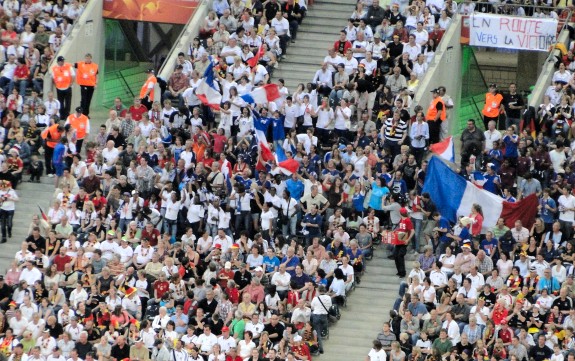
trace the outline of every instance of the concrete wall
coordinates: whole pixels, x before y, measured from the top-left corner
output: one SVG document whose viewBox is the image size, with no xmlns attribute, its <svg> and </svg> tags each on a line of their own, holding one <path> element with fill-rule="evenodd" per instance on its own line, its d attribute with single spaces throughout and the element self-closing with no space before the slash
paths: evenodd
<svg viewBox="0 0 575 361">
<path fill-rule="evenodd" d="M 550 53 L 548 58 L 543 65 L 542 70 L 533 90 L 529 104 L 530 106 L 534 106 L 536 108 L 542 103 L 543 97 L 548 87 L 551 83 L 553 75 L 556 70 L 554 66 L 556 60 L 555 56 L 560 56 L 561 52 L 556 49 L 551 53 Z M 569 47 L 569 34 L 567 29 L 563 29 L 558 38 L 558 43 L 564 43 L 568 49 Z"/>
<path fill-rule="evenodd" d="M 194 14 L 187 24 L 172 48 L 165 61 L 163 66 L 158 73 L 158 77 L 161 77 L 167 81 L 175 68 L 178 53 L 181 52 L 187 53 L 190 44 L 195 37 L 198 36 L 200 28 L 203 25 L 204 19 L 211 8 L 211 0 L 202 0 Z M 159 91 L 155 93 L 156 100 L 160 100 L 160 96 Z"/>
<path fill-rule="evenodd" d="M 442 39 L 426 74 L 419 86 L 414 98 L 414 105 L 420 104 L 426 112 L 432 97 L 430 91 L 440 86 L 445 86 L 447 90 L 447 94 L 451 96 L 455 104 L 459 104 L 461 89 L 461 80 L 462 52 L 460 43 L 461 27 L 461 17 L 458 13 L 454 18 L 451 25 Z M 456 107 L 449 112 L 449 119 L 457 119 Z M 455 122 L 449 122 L 450 134 Z"/>
<path fill-rule="evenodd" d="M 102 16 L 103 10 L 103 0 L 90 0 L 87 5 L 81 16 L 63 45 L 54 58 L 55 59 L 60 56 L 64 56 L 66 62 L 73 63 L 83 60 L 86 53 L 91 53 L 93 57 L 93 61 L 99 65 L 99 83 L 103 83 L 104 65 L 104 58 L 105 20 Z M 93 97 L 91 109 L 94 109 L 99 106 L 103 90 L 103 86 L 98 86 Z M 44 80 L 44 96 L 50 91 L 56 91 L 52 84 L 51 71 L 49 71 Z M 80 92 L 78 84 L 74 84 L 72 102 L 72 109 L 80 105 Z M 49 66 L 50 70 L 56 61 L 55 60 Z"/>
</svg>

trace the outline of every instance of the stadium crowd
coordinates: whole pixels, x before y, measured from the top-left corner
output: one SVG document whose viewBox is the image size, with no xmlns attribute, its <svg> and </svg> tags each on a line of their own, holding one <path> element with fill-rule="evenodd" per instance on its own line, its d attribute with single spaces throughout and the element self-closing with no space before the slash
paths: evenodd
<svg viewBox="0 0 575 361">
<path fill-rule="evenodd" d="M 532 112 L 537 124 L 546 124 L 534 138 L 521 122 L 526 107 L 514 87 L 500 97 L 494 84 L 484 111 L 485 133 L 470 120 L 462 136 L 461 175 L 473 181 L 473 173 L 484 172 L 483 188 L 514 202 L 535 193 L 540 199 L 539 217 L 530 230 L 520 223 L 509 229 L 502 219 L 494 229 L 482 233 L 482 210 L 478 207 L 453 226 L 435 208 L 429 194 L 423 193 L 429 145 L 445 137 L 453 103 L 443 86 L 435 89 L 429 108 L 411 107 L 412 95 L 453 13 L 474 11 L 471 2 L 398 3 L 383 9 L 376 0 L 359 3 L 313 80 L 290 93 L 280 78 L 276 82 L 281 98 L 267 104 L 249 105 L 240 96 L 267 82 L 294 40 L 308 5 L 303 2 L 254 1 L 250 9 L 240 0 L 215 0 L 198 37 L 178 59 L 173 76 L 162 83 L 151 69 L 138 97 L 126 105 L 118 97 L 104 124 L 90 131 L 90 98 L 98 76 L 89 56 L 73 65 L 58 57 L 54 79 L 57 89 L 42 105 L 38 87 L 22 100 L 21 108 L 7 110 L 5 150 L 11 155 L 2 163 L 0 219 L 3 243 L 10 237 L 17 195 L 13 189 L 28 171 L 33 182 L 45 173 L 55 177 L 56 192 L 50 210 L 33 218 L 27 238 L 0 283 L 0 357 L 13 361 L 99 361 L 150 360 L 169 361 L 309 360 L 324 353 L 323 340 L 354 287 L 359 284 L 376 246 L 395 228 L 402 234 L 388 254 L 396 263 L 401 295 L 367 357 L 371 360 L 533 360 L 574 361 L 573 345 L 575 250 L 572 240 L 575 203 L 571 165 L 571 128 L 544 112 Z M 286 140 L 277 145 L 300 166 L 291 175 L 272 162 L 263 161 L 254 132 L 254 115 L 285 127 Z M 223 100 L 219 112 L 205 106 L 195 92 L 212 60 Z M 82 104 L 71 112 L 70 97 L 75 70 L 90 80 L 82 84 Z M 0 85 L 17 97 L 23 82 L 1 75 Z M 568 64 L 557 76 L 567 83 L 555 92 L 569 92 Z M 408 252 L 418 259 L 406 271 L 405 256 Z M 156 84 L 161 83 L 161 101 L 154 101 Z M 504 117 L 505 135 L 495 128 Z M 7 49 L 8 64 L 17 58 Z"/>
</svg>

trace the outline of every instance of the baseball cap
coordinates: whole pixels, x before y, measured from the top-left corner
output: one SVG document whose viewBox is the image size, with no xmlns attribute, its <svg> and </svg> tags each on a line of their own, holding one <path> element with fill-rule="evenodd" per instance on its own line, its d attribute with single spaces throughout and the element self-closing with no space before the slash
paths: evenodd
<svg viewBox="0 0 575 361">
<path fill-rule="evenodd" d="M 65 61 L 65 58 L 62 56 L 58 56 L 57 58 L 57 62 Z"/>
<path fill-rule="evenodd" d="M 229 327 L 225 326 L 222 328 L 222 332 L 226 332 L 230 330 Z"/>
<path fill-rule="evenodd" d="M 408 215 L 408 211 L 405 207 L 401 207 L 399 211 L 401 215 L 406 216 Z"/>
<path fill-rule="evenodd" d="M 375 33 L 373 37 L 375 39 L 376 38 L 380 39 L 381 37 L 382 36 L 378 33 Z"/>
<path fill-rule="evenodd" d="M 262 267 L 259 267 L 259 266 L 255 268 L 254 271 L 257 272 L 263 272 L 263 271 Z"/>
<path fill-rule="evenodd" d="M 227 269 L 231 269 L 231 262 L 227 261 L 228 262 L 225 262 L 224 268 Z"/>
</svg>

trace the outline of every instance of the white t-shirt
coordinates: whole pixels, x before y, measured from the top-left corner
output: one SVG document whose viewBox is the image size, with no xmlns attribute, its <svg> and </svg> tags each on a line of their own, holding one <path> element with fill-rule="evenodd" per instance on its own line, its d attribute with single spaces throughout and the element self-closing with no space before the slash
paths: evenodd
<svg viewBox="0 0 575 361">
<path fill-rule="evenodd" d="M 369 353 L 368 354 L 370 361 L 386 361 L 387 355 L 386 357 L 386 352 L 382 349 L 381 349 L 378 351 L 374 350 L 376 349 L 371 349 Z"/>
</svg>

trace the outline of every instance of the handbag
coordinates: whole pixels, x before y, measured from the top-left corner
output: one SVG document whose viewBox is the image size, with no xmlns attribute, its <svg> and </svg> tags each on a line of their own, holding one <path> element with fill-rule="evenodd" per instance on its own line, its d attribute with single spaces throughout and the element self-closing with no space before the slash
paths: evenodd
<svg viewBox="0 0 575 361">
<path fill-rule="evenodd" d="M 318 296 L 318 299 L 321 304 L 326 311 L 327 311 L 329 320 L 333 322 L 337 322 L 340 319 L 341 315 L 337 306 L 333 305 L 329 308 L 329 311 L 327 308 L 321 300 L 320 296 Z"/>
</svg>

